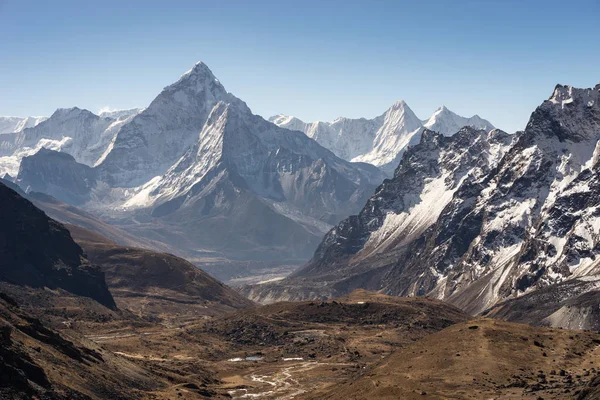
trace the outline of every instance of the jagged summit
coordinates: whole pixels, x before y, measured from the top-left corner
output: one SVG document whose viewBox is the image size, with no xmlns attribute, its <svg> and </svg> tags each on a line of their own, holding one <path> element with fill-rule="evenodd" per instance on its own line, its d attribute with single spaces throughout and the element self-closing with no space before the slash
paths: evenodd
<svg viewBox="0 0 600 400">
<path fill-rule="evenodd" d="M 225 92 L 225 89 L 207 65 L 200 61 L 199 61 L 189 70 L 184 73 L 177 82 L 167 87 L 177 86 L 178 87 L 184 85 L 194 89 L 198 92 L 200 92 L 205 89 L 214 85 L 216 90 L 223 91 Z"/>
<path fill-rule="evenodd" d="M 429 119 L 423 122 L 423 126 L 429 129 L 437 131 L 447 136 L 453 135 L 455 133 L 464 126 L 470 126 L 477 129 L 483 129 L 488 131 L 495 128 L 490 122 L 479 117 L 477 114 L 469 118 L 466 118 L 458 115 L 450 110 L 444 105 L 443 105 L 437 109 Z"/>
<path fill-rule="evenodd" d="M 526 129 L 529 134 L 522 140 L 531 140 L 542 141 L 551 136 L 557 136 L 561 141 L 570 140 L 577 142 L 595 140 L 600 130 L 600 88 L 577 88 L 567 85 L 557 85 L 549 99 L 545 101 L 535 110 L 530 119 Z"/>
<path fill-rule="evenodd" d="M 403 100 L 396 100 L 398 101 L 394 102 L 390 108 L 391 109 L 399 109 L 403 108 L 408 107 L 407 103 Z"/>
<path fill-rule="evenodd" d="M 163 174 L 197 141 L 211 111 L 220 102 L 232 105 L 244 112 L 250 113 L 250 110 L 245 103 L 228 92 L 204 63 L 199 62 L 190 70 L 183 74 L 179 80 L 163 89 L 147 108 L 134 117 L 131 122 L 123 126 L 116 136 L 112 149 L 99 166 L 104 179 L 112 185 L 123 187 L 133 187 L 144 183 L 155 177 Z"/>
<path fill-rule="evenodd" d="M 554 104 L 559 104 L 563 106 L 576 101 L 592 101 L 597 99 L 600 94 L 600 84 L 596 85 L 593 89 L 591 88 L 580 89 L 569 85 L 565 85 L 557 84 L 549 101 Z M 593 104 L 589 104 L 590 108 Z"/>
<path fill-rule="evenodd" d="M 371 119 L 360 118 L 354 119 L 341 117 L 329 122 L 318 121 L 310 123 L 306 123 L 294 117 L 281 114 L 271 117 L 269 121 L 287 129 L 302 131 L 340 157 L 349 161 L 370 163 L 378 167 L 391 176 L 407 146 L 418 144 L 423 127 L 428 128 L 449 136 L 455 133 L 464 126 L 472 126 L 473 128 L 490 130 L 494 128 L 492 124 L 476 115 L 470 118 L 460 117 L 444 106 L 438 108 L 432 117 L 424 121 L 419 119 L 404 100 L 398 100 L 387 109 L 383 114 Z"/>
</svg>

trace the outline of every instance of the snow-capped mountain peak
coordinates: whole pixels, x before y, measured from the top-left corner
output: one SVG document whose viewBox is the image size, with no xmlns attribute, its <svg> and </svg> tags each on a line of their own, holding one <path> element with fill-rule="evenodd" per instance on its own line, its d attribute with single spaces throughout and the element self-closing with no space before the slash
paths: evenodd
<svg viewBox="0 0 600 400">
<path fill-rule="evenodd" d="M 421 127 L 421 121 L 410 108 L 404 100 L 398 100 L 385 112 L 385 123 L 393 124 L 395 129 L 399 128 L 405 131 L 413 131 Z"/>
<path fill-rule="evenodd" d="M 489 131 L 495 128 L 490 122 L 475 115 L 469 118 L 462 117 L 451 111 L 444 105 L 440 106 L 428 120 L 424 121 L 423 125 L 428 129 L 439 132 L 446 136 L 450 136 L 457 132 L 461 127 L 468 126 L 478 129 Z"/>
<path fill-rule="evenodd" d="M 98 115 L 102 118 L 107 118 L 118 119 L 127 118 L 131 116 L 139 114 L 144 109 L 142 108 L 117 109 L 112 109 L 108 107 L 105 107 L 98 112 Z"/>
<path fill-rule="evenodd" d="M 407 146 L 417 144 L 420 139 L 420 135 L 424 127 L 449 136 L 459 131 L 462 127 L 467 126 L 488 131 L 494 128 L 492 124 L 476 115 L 470 118 L 461 117 L 451 111 L 445 106 L 439 107 L 430 119 L 423 121 L 419 119 L 404 100 L 398 100 L 387 109 L 385 113 L 372 119 L 359 118 L 355 119 L 341 117 L 329 122 L 318 121 L 310 123 L 306 123 L 292 116 L 281 114 L 271 117 L 269 120 L 279 126 L 292 130 L 300 130 L 340 157 L 349 161 L 370 163 L 378 167 L 391 176 Z"/>
<path fill-rule="evenodd" d="M 371 150 L 352 159 L 355 162 L 366 162 L 378 166 L 390 175 L 396 167 L 404 151 L 408 145 L 418 143 L 422 127 L 421 121 L 404 101 L 401 100 L 396 102 L 387 110 L 385 114 L 375 119 L 381 124 L 375 132 Z"/>
<path fill-rule="evenodd" d="M 33 127 L 47 119 L 49 117 L 40 116 L 18 117 L 13 117 L 10 116 L 6 117 L 0 117 L 0 134 L 16 133 L 21 131 L 26 128 Z"/>
<path fill-rule="evenodd" d="M 393 109 L 397 109 L 407 107 L 407 103 L 404 100 L 400 99 L 393 103 L 393 105 L 389 108 Z"/>
<path fill-rule="evenodd" d="M 180 86 L 179 85 L 183 84 L 199 92 L 212 85 L 216 86 L 220 90 L 224 90 L 224 89 L 220 82 L 214 75 L 207 65 L 200 61 L 199 61 L 191 69 L 184 73 L 174 85 Z"/>
<path fill-rule="evenodd" d="M 234 105 L 241 110 L 251 112 L 245 103 L 229 93 L 204 63 L 198 62 L 194 67 L 182 75 L 179 80 L 163 89 L 150 105 L 119 131 L 111 151 L 99 166 L 105 178 L 113 185 L 127 187 L 137 186 L 156 176 L 162 175 L 190 148 L 194 145 L 211 111 L 220 102 Z"/>
</svg>

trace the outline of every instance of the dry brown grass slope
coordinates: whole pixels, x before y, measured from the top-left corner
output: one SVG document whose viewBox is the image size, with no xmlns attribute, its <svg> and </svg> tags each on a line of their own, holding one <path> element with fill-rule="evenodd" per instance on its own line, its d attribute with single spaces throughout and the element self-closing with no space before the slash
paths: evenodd
<svg viewBox="0 0 600 400">
<path fill-rule="evenodd" d="M 100 267 L 104 273 L 107 284 L 119 307 L 133 312 L 140 317 L 157 318 L 161 320 L 175 322 L 193 321 L 201 317 L 219 315 L 233 310 L 253 306 L 252 302 L 185 260 L 170 254 L 132 247 L 124 247 L 96 233 L 74 225 L 66 225 L 76 241 L 83 248 L 89 260 Z"/>
<path fill-rule="evenodd" d="M 382 361 L 362 371 L 342 384 L 311 393 L 306 399 L 524 399 L 560 399 L 593 398 L 593 387 L 597 385 L 600 362 L 600 335 L 596 333 L 536 327 L 481 318 L 464 323 L 451 326 L 398 350 Z"/>
</svg>

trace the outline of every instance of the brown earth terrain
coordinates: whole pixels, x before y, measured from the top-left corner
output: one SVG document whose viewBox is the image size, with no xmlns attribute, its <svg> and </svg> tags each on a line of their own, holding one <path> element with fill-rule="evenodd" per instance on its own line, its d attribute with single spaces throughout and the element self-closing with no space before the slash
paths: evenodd
<svg viewBox="0 0 600 400">
<path fill-rule="evenodd" d="M 134 247 L 124 247 L 96 233 L 74 225 L 67 225 L 74 239 L 84 250 L 89 261 L 99 266 L 105 275 L 106 282 L 119 308 L 130 311 L 139 317 L 167 323 L 178 323 L 186 320 L 195 321 L 204 317 L 222 314 L 233 310 L 253 306 L 252 302 L 207 274 L 192 264 L 183 259 L 167 253 L 161 253 Z"/>
<path fill-rule="evenodd" d="M 137 314 L 124 310 L 79 314 L 71 307 L 70 323 L 61 323 L 57 316 L 48 320 L 53 327 L 84 354 L 93 350 L 103 356 L 103 361 L 79 361 L 44 347 L 44 343 L 30 338 L 4 313 L 0 317 L 13 326 L 11 337 L 20 339 L 8 348 L 25 355 L 44 371 L 50 386 L 44 389 L 26 372 L 30 386 L 73 398 L 76 391 L 94 399 L 114 398 L 133 399 L 257 398 L 268 399 L 446 399 L 595 398 L 600 361 L 600 335 L 592 332 L 543 328 L 482 318 L 470 319 L 456 308 L 431 299 L 390 297 L 370 292 L 358 291 L 345 297 L 323 302 L 279 303 L 237 311 L 193 321 L 188 318 L 166 324 L 148 317 L 142 310 Z M 26 312 L 20 308 L 12 314 Z"/>
<path fill-rule="evenodd" d="M 600 382 L 598 364 L 600 360 L 600 335 L 594 332 L 574 331 L 536 327 L 481 318 L 452 326 L 396 351 L 389 357 L 362 371 L 341 385 L 310 393 L 307 399 L 477 399 L 572 399 L 597 398 L 596 387 Z"/>
<path fill-rule="evenodd" d="M 169 254 L 125 246 L 73 224 L 66 227 L 50 219 L 22 198 L 0 186 L 4 199 L 0 267 L 0 399 L 248 399 L 449 399 L 600 399 L 600 336 L 597 332 L 536 327 L 486 318 L 472 318 L 453 306 L 428 298 L 401 298 L 360 290 L 334 300 L 279 303 L 257 306 L 186 261 Z M 522 313 L 529 305 L 503 309 Z M 593 307 L 593 299 L 579 305 Z M 571 304 L 564 304 L 565 311 L 573 308 Z"/>
<path fill-rule="evenodd" d="M 466 320 L 466 316 L 455 308 L 434 300 L 411 298 L 396 298 L 364 291 L 358 291 L 343 298 L 322 302 L 281 303 L 237 311 L 223 316 L 206 319 L 198 323 L 187 322 L 177 327 L 158 325 L 139 326 L 130 329 L 114 323 L 111 331 L 106 324 L 91 323 L 78 327 L 87 337 L 113 353 L 153 369 L 158 367 L 182 373 L 204 366 L 213 372 L 214 383 L 205 382 L 213 396 L 229 398 L 302 398 L 307 391 L 341 382 L 363 368 L 387 356 L 395 349 L 400 348 L 451 325 Z"/>
</svg>

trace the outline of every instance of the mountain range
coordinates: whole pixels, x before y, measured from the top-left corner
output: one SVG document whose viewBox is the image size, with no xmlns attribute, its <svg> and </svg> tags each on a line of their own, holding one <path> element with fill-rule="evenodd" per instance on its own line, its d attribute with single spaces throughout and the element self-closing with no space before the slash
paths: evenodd
<svg viewBox="0 0 600 400">
<path fill-rule="evenodd" d="M 161 242 L 191 260 L 221 266 L 239 262 L 268 262 L 300 264 L 310 257 L 323 234 L 347 215 L 357 212 L 384 177 L 383 171 L 367 163 L 352 163 L 342 159 L 302 133 L 281 128 L 253 114 L 245 103 L 228 92 L 205 64 L 197 63 L 174 83 L 163 89 L 147 108 L 95 114 L 77 107 L 57 110 L 51 117 L 36 126 L 2 136 L 0 164 L 6 174 L 27 192 L 42 192 L 94 214 L 145 240 Z"/>
<path fill-rule="evenodd" d="M 581 301 L 570 303 L 568 308 L 559 306 L 540 318 L 549 321 L 570 321 L 568 326 L 589 324 L 586 315 L 592 317 L 589 298 L 580 294 L 595 291 L 598 273 L 597 259 L 599 230 L 597 207 L 598 147 L 600 136 L 600 85 L 587 89 L 558 85 L 550 97 L 534 111 L 524 131 L 509 135 L 499 130 L 485 131 L 466 127 L 450 137 L 425 129 L 419 144 L 406 150 L 393 177 L 381 184 L 359 214 L 349 217 L 328 232 L 309 263 L 286 280 L 246 289 L 252 299 L 269 302 L 278 299 L 300 299 L 339 295 L 360 287 L 400 296 L 430 296 L 448 301 L 471 313 L 479 313 L 506 300 L 527 295 L 545 287 L 552 287 L 553 299 L 561 292 L 557 305 L 578 296 Z M 514 300 L 505 315 L 517 315 L 531 300 L 520 302 Z"/>
<path fill-rule="evenodd" d="M 338 118 L 331 122 L 320 122 L 306 123 L 292 116 L 280 115 L 274 116 L 268 119 L 277 125 L 288 129 L 301 131 L 335 153 L 339 157 L 348 161 L 369 163 L 378 167 L 391 176 L 408 146 L 418 144 L 422 133 L 425 128 L 432 130 L 447 136 L 451 136 L 461 128 L 467 126 L 488 131 L 495 129 L 492 124 L 476 115 L 470 118 L 461 117 L 443 106 L 436 110 L 428 120 L 420 120 L 404 101 L 397 101 L 385 113 L 372 119 L 364 119 Z"/>
<path fill-rule="evenodd" d="M 423 122 L 401 100 L 378 118 L 307 124 L 290 117 L 277 116 L 272 123 L 253 113 L 243 101 L 228 93 L 204 63 L 198 63 L 175 83 L 165 88 L 147 108 L 93 113 L 78 108 L 60 109 L 47 119 L 0 134 L 2 175 L 0 188 L 0 398 L 107 399 L 304 398 L 308 399 L 437 398 L 599 398 L 599 394 L 600 292 L 600 85 L 585 90 L 561 85 L 532 114 L 524 132 L 505 133 L 476 116 L 466 120 L 443 107 Z M 184 255 L 220 277 L 243 279 L 243 274 L 260 274 L 271 265 L 282 269 L 313 258 L 282 281 L 272 270 L 263 283 L 232 289 L 171 252 Z"/>
<path fill-rule="evenodd" d="M 282 281 L 242 289 L 255 301 L 296 300 L 341 296 L 359 287 L 400 296 L 429 296 L 448 301 L 470 313 L 484 313 L 512 298 L 510 305 L 492 312 L 508 316 L 528 302 L 534 291 L 547 287 L 567 287 L 579 297 L 596 289 L 597 263 L 597 144 L 600 139 L 599 88 L 581 89 L 558 85 L 551 96 L 534 111 L 524 131 L 509 135 L 479 117 L 463 118 L 441 106 L 428 120 L 420 120 L 403 101 L 397 102 L 382 115 L 371 120 L 340 118 L 330 123 L 305 123 L 293 117 L 277 116 L 268 121 L 252 113 L 246 104 L 228 92 L 204 63 L 198 63 L 173 84 L 165 88 L 147 108 L 120 111 L 100 116 L 79 108 L 61 109 L 35 126 L 2 136 L 4 157 L 20 163 L 15 182 L 29 193 L 42 192 L 82 209 L 67 216 L 90 214 L 118 226 L 118 230 L 155 249 L 167 249 L 204 266 L 221 279 L 230 279 L 258 267 L 298 265 L 313 256 L 307 264 Z M 540 320 L 563 321 L 576 311 L 552 308 Z M 86 217 L 89 225 L 116 236 L 115 231 Z M 53 205 L 48 209 L 65 216 L 64 207 Z M 397 163 L 392 177 L 384 180 L 385 174 Z M 572 296 L 566 295 L 559 302 L 573 303 Z"/>
<path fill-rule="evenodd" d="M 92 167 L 102 160 L 116 134 L 122 126 L 130 120 L 139 110 L 127 110 L 119 114 L 99 116 L 89 111 L 75 107 L 66 109 L 58 109 L 48 118 L 40 118 L 31 126 L 10 133 L 0 134 L 0 175 L 8 175 L 14 177 L 18 174 L 21 160 L 25 157 L 36 154 L 41 148 L 65 152 L 71 155 L 79 162 Z"/>
<path fill-rule="evenodd" d="M 23 129 L 28 128 L 34 127 L 48 118 L 49 117 L 32 116 L 28 117 L 0 117 L 0 134 L 5 134 L 21 132 Z"/>
</svg>

